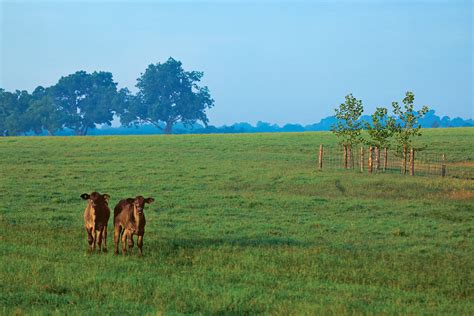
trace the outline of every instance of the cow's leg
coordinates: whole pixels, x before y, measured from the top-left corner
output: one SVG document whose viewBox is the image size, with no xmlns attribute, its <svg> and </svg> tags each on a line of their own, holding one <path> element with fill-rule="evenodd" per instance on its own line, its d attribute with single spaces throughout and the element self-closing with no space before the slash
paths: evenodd
<svg viewBox="0 0 474 316">
<path fill-rule="evenodd" d="M 96 232 L 97 240 L 98 250 L 99 254 L 101 251 L 102 241 L 103 231 L 103 227 L 100 227 Z"/>
<path fill-rule="evenodd" d="M 95 228 L 96 227 L 92 227 L 91 229 L 92 233 L 93 242 L 92 246 L 91 251 L 95 251 L 96 247 L 97 239 L 97 234 Z"/>
<path fill-rule="evenodd" d="M 141 235 L 138 235 L 137 241 L 137 245 L 139 250 L 139 255 L 141 256 L 143 255 L 142 251 L 143 241 L 143 234 L 139 234 Z"/>
<path fill-rule="evenodd" d="M 114 248 L 115 246 L 114 253 L 117 254 L 118 254 L 118 247 L 120 236 L 120 235 L 122 232 L 121 226 L 120 225 L 116 225 L 114 228 Z"/>
<path fill-rule="evenodd" d="M 103 237 L 102 235 L 103 241 L 103 252 L 107 252 L 107 226 L 105 226 L 103 230 Z"/>
<path fill-rule="evenodd" d="M 122 254 L 125 255 L 126 253 L 126 247 L 128 234 L 128 230 L 126 229 L 125 228 L 122 234 Z"/>
<path fill-rule="evenodd" d="M 87 236 L 88 240 L 89 248 L 89 252 L 93 251 L 92 250 L 93 239 L 92 228 L 88 228 L 86 227 Z"/>
<path fill-rule="evenodd" d="M 132 233 L 129 233 L 128 246 L 130 254 L 132 254 L 133 246 L 134 246 L 133 235 Z"/>
</svg>

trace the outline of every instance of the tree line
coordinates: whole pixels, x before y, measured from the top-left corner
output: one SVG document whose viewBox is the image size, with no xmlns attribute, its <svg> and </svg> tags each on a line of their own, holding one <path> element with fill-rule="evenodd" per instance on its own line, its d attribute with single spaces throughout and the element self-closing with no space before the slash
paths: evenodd
<svg viewBox="0 0 474 316">
<path fill-rule="evenodd" d="M 401 105 L 396 101 L 392 102 L 392 116 L 386 107 L 377 107 L 372 115 L 370 121 L 364 121 L 360 120 L 362 114 L 364 110 L 362 100 L 358 100 L 351 93 L 345 97 L 345 102 L 335 109 L 335 116 L 338 121 L 332 126 L 332 131 L 339 139 L 339 143 L 343 146 L 344 152 L 344 167 L 347 168 L 353 164 L 353 160 L 352 149 L 359 144 L 368 145 L 371 149 L 375 148 L 376 161 L 380 161 L 380 152 L 384 149 L 385 159 L 386 162 L 387 149 L 392 148 L 404 159 L 404 172 L 406 172 L 406 163 L 409 149 L 414 147 L 413 141 L 417 136 L 421 136 L 421 126 L 419 122 L 429 110 L 428 106 L 423 106 L 420 110 L 415 110 L 414 101 L 415 97 L 413 92 L 407 91 Z M 362 134 L 363 129 L 367 130 L 367 135 L 365 138 Z"/>
<path fill-rule="evenodd" d="M 211 96 L 208 87 L 198 85 L 204 74 L 198 71 L 184 71 L 181 62 L 170 57 L 165 63 L 150 64 L 137 80 L 138 93 L 133 94 L 127 88 L 119 89 L 110 72 L 96 71 L 92 73 L 81 71 L 60 78 L 56 84 L 50 87 L 38 86 L 31 94 L 26 91 L 9 92 L 0 88 L 0 135 L 4 136 L 17 135 L 24 135 L 30 132 L 40 134 L 45 131 L 51 136 L 64 129 L 73 130 L 75 135 L 85 135 L 99 124 L 106 124 L 110 126 L 114 116 L 119 117 L 122 125 L 127 126 L 146 124 L 152 124 L 167 134 L 171 133 L 174 125 L 179 122 L 185 125 L 192 125 L 198 121 L 207 126 L 208 122 L 206 110 L 214 106 L 214 101 Z"/>
<path fill-rule="evenodd" d="M 204 73 L 197 71 L 184 71 L 181 62 L 170 57 L 165 63 L 150 64 L 137 80 L 137 93 L 133 94 L 127 88 L 118 89 L 111 73 L 102 71 L 90 73 L 80 71 L 61 78 L 54 86 L 46 87 L 38 86 L 31 94 L 26 91 L 9 92 L 0 88 L 0 136 L 8 136 L 36 134 L 86 135 L 98 125 L 110 125 L 114 117 L 119 117 L 122 127 L 114 130 L 107 129 L 114 134 L 128 134 L 127 128 L 133 126 L 141 126 L 142 133 L 157 133 L 149 126 L 153 126 L 162 133 L 237 133 L 314 131 L 331 129 L 340 136 L 347 150 L 351 151 L 351 145 L 358 143 L 367 143 L 356 133 L 362 129 L 368 129 L 378 146 L 386 146 L 378 142 L 388 133 L 387 139 L 396 134 L 393 130 L 379 130 L 379 124 L 391 126 L 392 122 L 385 122 L 388 110 L 380 107 L 372 116 L 361 116 L 363 110 L 361 101 L 355 99 L 352 95 L 348 95 L 344 104 L 336 115 L 322 119 L 320 123 L 303 126 L 298 124 L 287 124 L 282 127 L 265 122 L 258 122 L 256 126 L 245 123 L 237 123 L 230 126 L 216 127 L 208 124 L 206 110 L 214 106 L 214 102 L 207 87 L 199 85 Z M 417 118 L 417 124 L 429 127 L 474 126 L 474 121 L 459 118 L 437 117 L 432 109 L 425 115 Z M 393 108 L 393 115 L 402 115 L 401 108 L 397 109 Z M 400 122 L 402 116 L 395 121 Z M 346 124 L 348 131 L 343 128 Z M 407 99 L 402 102 L 411 102 Z"/>
</svg>

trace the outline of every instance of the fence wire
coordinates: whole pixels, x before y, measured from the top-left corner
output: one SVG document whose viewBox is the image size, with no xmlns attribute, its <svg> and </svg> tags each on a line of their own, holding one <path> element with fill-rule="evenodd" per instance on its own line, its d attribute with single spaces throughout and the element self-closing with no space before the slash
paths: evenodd
<svg viewBox="0 0 474 316">
<path fill-rule="evenodd" d="M 446 155 L 432 152 L 414 150 L 413 175 L 426 176 L 442 176 L 474 180 L 474 161 L 450 161 Z M 322 170 L 327 169 L 351 169 L 355 171 L 369 173 L 370 168 L 369 159 L 370 153 L 369 148 L 363 147 L 354 148 L 349 151 L 347 162 L 345 163 L 343 148 L 337 147 L 323 146 L 322 159 Z M 409 151 L 406 158 L 406 166 L 403 155 L 398 154 L 393 150 L 387 150 L 386 154 L 382 148 L 377 156 L 375 147 L 372 152 L 372 168 L 371 173 L 394 173 L 410 175 L 412 166 Z M 318 159 L 318 168 L 320 165 L 320 158 L 321 154 L 319 152 Z"/>
</svg>

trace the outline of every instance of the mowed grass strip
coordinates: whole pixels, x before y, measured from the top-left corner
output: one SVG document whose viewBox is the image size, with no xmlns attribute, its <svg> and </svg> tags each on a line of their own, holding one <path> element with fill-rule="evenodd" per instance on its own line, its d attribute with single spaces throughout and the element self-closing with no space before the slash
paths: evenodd
<svg viewBox="0 0 474 316">
<path fill-rule="evenodd" d="M 397 174 L 370 175 L 334 170 L 316 171 L 317 152 L 320 143 L 334 145 L 336 140 L 329 132 L 314 133 L 222 135 L 127 136 L 109 137 L 34 137 L 0 138 L 1 245 L 1 302 L 3 314 L 42 313 L 92 314 L 122 312 L 133 314 L 180 313 L 270 313 L 275 314 L 356 313 L 469 314 L 473 309 L 473 262 L 474 182 L 468 179 L 402 176 Z M 110 194 L 112 207 L 122 198 L 140 195 L 155 197 L 156 201 L 145 209 L 147 223 L 144 241 L 144 257 L 113 255 L 112 221 L 109 222 L 108 254 L 88 255 L 83 220 L 84 202 L 78 196 L 95 190 Z M 433 152 L 447 152 L 454 161 L 469 164 L 473 159 L 474 129 L 429 129 L 421 140 Z"/>
</svg>

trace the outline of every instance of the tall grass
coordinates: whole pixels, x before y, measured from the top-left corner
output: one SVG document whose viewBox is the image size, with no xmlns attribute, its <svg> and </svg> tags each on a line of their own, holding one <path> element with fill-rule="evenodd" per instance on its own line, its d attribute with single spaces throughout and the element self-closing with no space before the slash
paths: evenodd
<svg viewBox="0 0 474 316">
<path fill-rule="evenodd" d="M 319 143 L 335 144 L 332 134 L 323 133 L 93 137 L 25 137 L 0 139 L 1 245 L 1 285 L 0 299 L 3 314 L 26 313 L 94 314 L 119 312 L 132 314 L 181 313 L 269 313 L 278 314 L 351 313 L 469 314 L 474 310 L 472 281 L 473 255 L 474 184 L 472 180 L 413 177 L 390 174 L 371 175 L 340 171 L 317 171 L 316 161 Z M 112 207 L 122 198 L 139 194 L 154 197 L 157 201 L 145 209 L 147 223 L 144 241 L 144 256 L 87 255 L 87 243 L 82 216 L 85 205 L 79 196 L 95 190 L 110 194 Z M 473 129 L 428 130 L 422 139 L 434 151 L 449 151 L 452 159 L 462 162 L 473 161 Z M 109 233 L 109 249 L 113 242 Z"/>
</svg>

